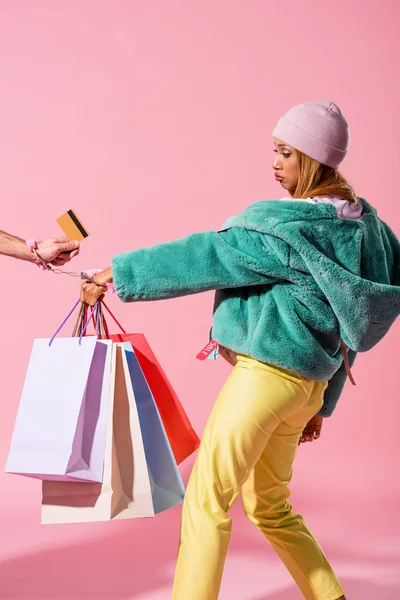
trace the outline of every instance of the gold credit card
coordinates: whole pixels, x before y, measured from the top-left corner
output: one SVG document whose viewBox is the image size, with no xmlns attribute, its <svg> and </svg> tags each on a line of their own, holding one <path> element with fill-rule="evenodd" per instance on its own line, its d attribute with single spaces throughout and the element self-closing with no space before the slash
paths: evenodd
<svg viewBox="0 0 400 600">
<path fill-rule="evenodd" d="M 81 241 L 87 237 L 88 237 L 89 233 L 78 218 L 75 212 L 72 209 L 57 219 L 57 221 L 61 227 L 63 231 L 70 241 Z"/>
</svg>

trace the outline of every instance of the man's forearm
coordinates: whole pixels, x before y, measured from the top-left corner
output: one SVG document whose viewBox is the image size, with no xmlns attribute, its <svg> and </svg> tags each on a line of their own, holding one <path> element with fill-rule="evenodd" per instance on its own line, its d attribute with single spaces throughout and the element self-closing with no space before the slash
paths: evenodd
<svg viewBox="0 0 400 600">
<path fill-rule="evenodd" d="M 29 250 L 24 240 L 0 230 L 0 254 L 31 262 L 37 262 L 37 260 L 34 253 Z"/>
</svg>

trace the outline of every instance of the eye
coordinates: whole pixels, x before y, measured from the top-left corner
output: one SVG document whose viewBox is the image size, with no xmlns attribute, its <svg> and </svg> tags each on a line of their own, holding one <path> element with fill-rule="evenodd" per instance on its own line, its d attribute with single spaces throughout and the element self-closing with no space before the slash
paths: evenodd
<svg viewBox="0 0 400 600">
<path fill-rule="evenodd" d="M 289 158 L 291 155 L 291 153 L 288 153 L 282 152 L 282 154 L 285 158 Z M 273 149 L 273 152 L 278 153 L 278 150 L 277 149 Z"/>
</svg>

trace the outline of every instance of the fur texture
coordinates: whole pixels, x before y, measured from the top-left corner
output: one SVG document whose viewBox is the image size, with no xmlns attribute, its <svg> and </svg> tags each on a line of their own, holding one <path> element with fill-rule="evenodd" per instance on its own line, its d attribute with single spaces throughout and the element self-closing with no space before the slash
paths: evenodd
<svg viewBox="0 0 400 600">
<path fill-rule="evenodd" d="M 341 337 L 349 348 L 349 357 L 352 365 L 358 352 L 367 351 L 382 339 L 396 319 L 400 311 L 400 244 L 395 235 L 365 200 L 360 198 L 365 213 L 361 219 L 354 221 L 340 219 L 334 206 L 327 204 L 311 204 L 294 200 L 272 200 L 257 202 L 227 221 L 221 230 L 193 234 L 182 239 L 121 254 L 113 258 L 112 267 L 116 290 L 122 301 L 156 300 L 216 290 L 212 335 L 215 340 L 227 348 L 262 361 L 294 371 L 315 380 L 330 379 L 320 416 L 331 416 L 346 380 L 340 343 Z"/>
</svg>

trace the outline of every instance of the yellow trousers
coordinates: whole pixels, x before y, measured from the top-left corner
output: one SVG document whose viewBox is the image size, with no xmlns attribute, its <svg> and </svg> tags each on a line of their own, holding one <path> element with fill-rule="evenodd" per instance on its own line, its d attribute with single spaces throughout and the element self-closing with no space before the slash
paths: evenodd
<svg viewBox="0 0 400 600">
<path fill-rule="evenodd" d="M 244 356 L 238 356 L 236 365 L 216 401 L 205 429 L 197 458 L 188 484 L 183 509 L 180 542 L 172 598 L 176 600 L 213 600 L 218 598 L 223 569 L 231 533 L 231 520 L 228 513 L 241 491 L 245 513 L 263 534 L 284 563 L 307 600 L 335 600 L 345 594 L 322 550 L 299 514 L 294 513 L 288 501 L 290 493 L 288 486 L 300 436 L 306 424 L 321 408 L 327 381 L 317 382 L 292 372 L 265 364 Z"/>
</svg>

